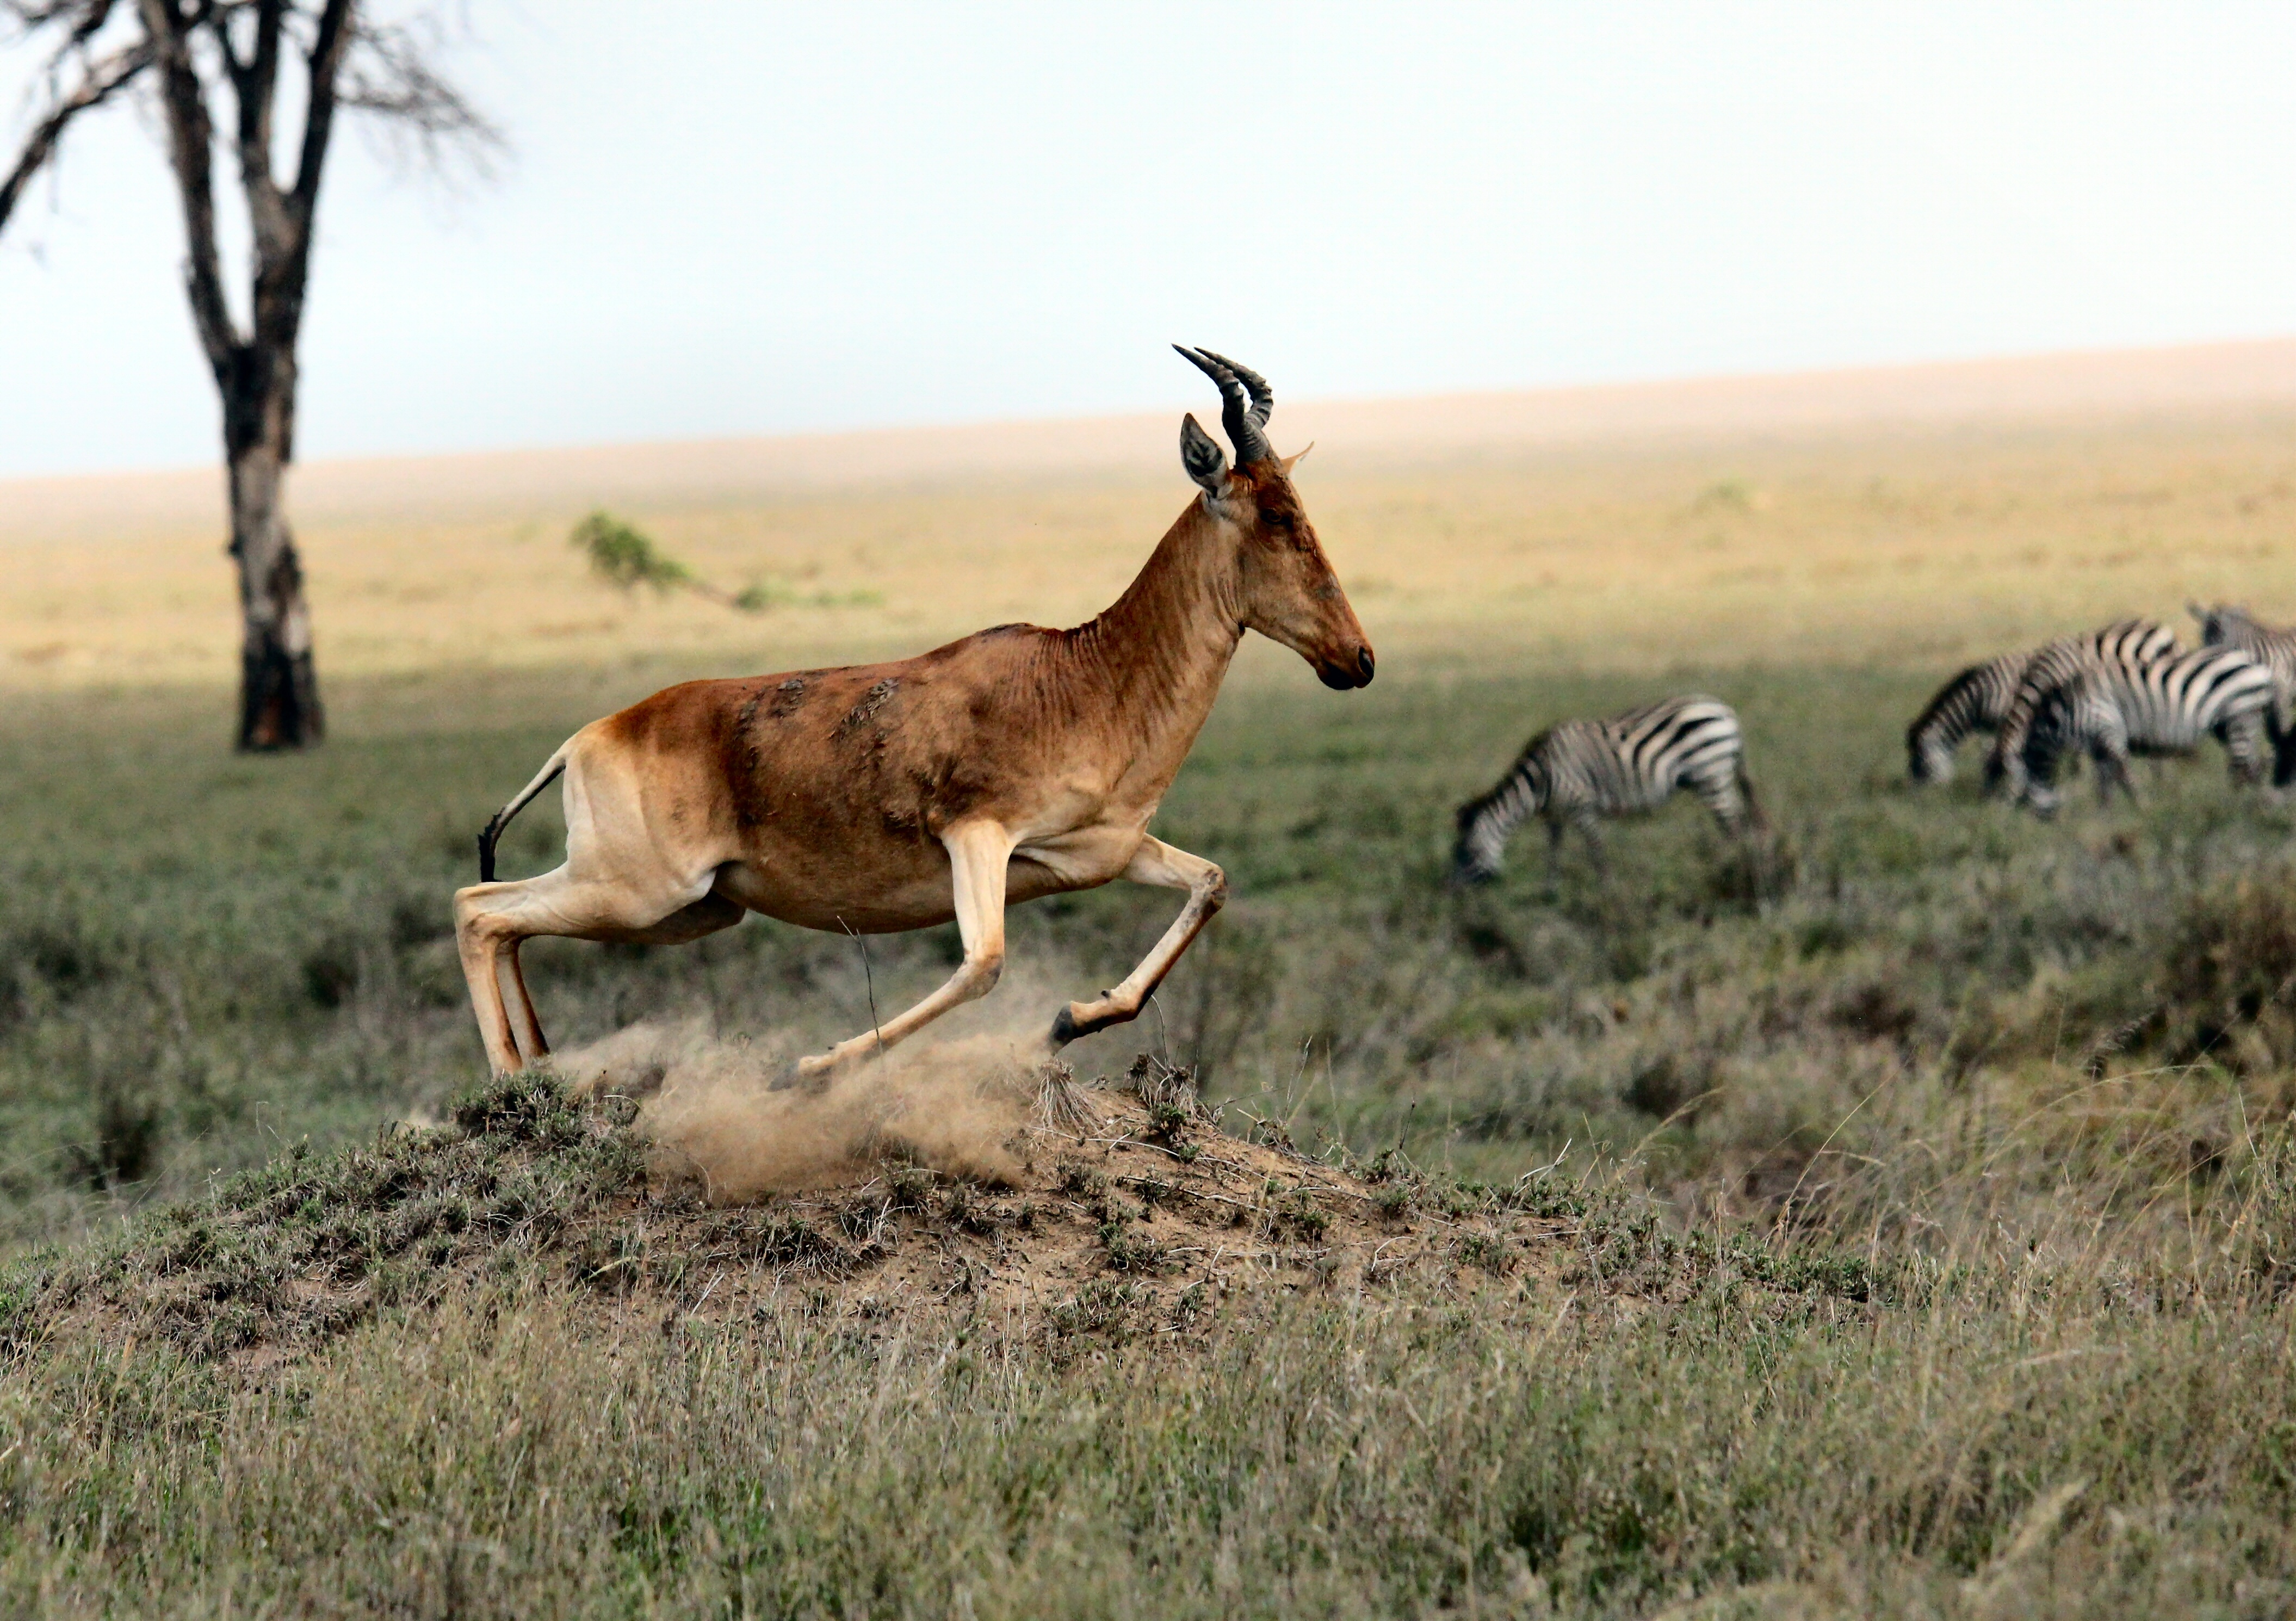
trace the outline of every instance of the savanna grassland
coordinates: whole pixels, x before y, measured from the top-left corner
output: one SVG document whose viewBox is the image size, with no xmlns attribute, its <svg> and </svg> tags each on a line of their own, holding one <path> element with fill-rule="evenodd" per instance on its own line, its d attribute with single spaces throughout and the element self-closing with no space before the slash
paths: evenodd
<svg viewBox="0 0 2296 1621">
<path fill-rule="evenodd" d="M 1338 1218 L 1264 1197 L 1244 1224 L 1267 1267 L 1223 1274 L 1125 1183 L 1072 1168 L 1046 1194 L 893 1167 L 869 1220 L 800 1200 L 714 1211 L 661 1184 L 625 1111 L 481 1080 L 446 912 L 477 827 L 574 725 L 674 679 L 895 652 L 1004 618 L 1072 623 L 1113 595 L 1185 495 L 1163 422 L 1121 463 L 711 485 L 602 461 L 591 479 L 436 470 L 390 499 L 321 488 L 304 523 L 334 734 L 302 759 L 226 754 L 227 575 L 183 511 L 27 498 L 9 535 L 0 744 L 0 1233 L 14 1260 L 0 1289 L 0 1587 L 12 1609 L 92 1613 L 2276 1616 L 2296 1608 L 2296 808 L 2229 786 L 2219 753 L 2137 772 L 2141 806 L 2099 811 L 2085 782 L 2047 825 L 1979 798 L 1974 750 L 1947 789 L 1904 786 L 1903 724 L 1959 662 L 2049 634 L 2222 596 L 2296 618 L 2296 378 L 2276 396 L 2104 409 L 2087 397 L 1918 421 L 1747 422 L 1464 446 L 1325 438 L 1300 485 L 1382 657 L 1371 689 L 1329 694 L 1286 653 L 1249 648 L 1157 827 L 1229 872 L 1234 901 L 1140 1023 L 1071 1050 L 1081 1075 L 1121 1075 L 1141 1050 L 1193 1070 L 1208 1105 L 1153 1127 L 1176 1159 L 1290 1142 L 1346 1187 L 1366 1244 L 1442 1240 L 1439 1265 L 1320 1267 Z M 1737 706 L 1778 847 L 1761 865 L 1683 806 L 1612 833 L 1607 869 L 1527 831 L 1501 884 L 1463 896 L 1441 885 L 1451 812 L 1547 721 L 1701 688 Z M 652 1019 L 776 1052 L 853 1033 L 947 972 L 953 930 L 854 945 L 756 921 L 683 949 L 530 946 L 529 977 L 562 1045 Z M 1123 971 L 1169 917 L 1169 896 L 1111 888 L 1016 911 L 1006 982 L 949 1033 L 1027 1026 Z M 767 613 L 617 596 L 584 577 L 565 528 L 603 499 L 724 587 L 768 586 Z M 1055 1198 L 1072 1203 L 1082 1267 L 1018 1312 L 993 1288 L 873 1283 L 1045 1242 Z M 513 827 L 505 872 L 548 864 L 561 831 L 547 798 Z"/>
</svg>

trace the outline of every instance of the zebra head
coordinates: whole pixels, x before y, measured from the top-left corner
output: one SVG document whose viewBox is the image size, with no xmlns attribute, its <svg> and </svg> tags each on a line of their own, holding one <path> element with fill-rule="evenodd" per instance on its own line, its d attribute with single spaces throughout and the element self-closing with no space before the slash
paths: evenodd
<svg viewBox="0 0 2296 1621">
<path fill-rule="evenodd" d="M 1484 814 L 1481 800 L 1461 806 L 1456 814 L 1457 829 L 1448 882 L 1456 888 L 1477 887 L 1495 881 L 1502 872 L 1505 831 L 1496 827 L 1496 819 Z"/>
<path fill-rule="evenodd" d="M 1953 749 L 1940 729 L 1917 722 L 1906 733 L 1909 779 L 1916 785 L 1931 785 L 1944 783 L 1951 779 L 1954 766 Z"/>
<path fill-rule="evenodd" d="M 1494 790 L 1462 805 L 1456 812 L 1456 831 L 1449 881 L 1454 888 L 1475 887 L 1495 881 L 1503 870 L 1505 845 L 1517 826 L 1541 808 L 1546 799 L 1546 776 L 1533 748 Z"/>
<path fill-rule="evenodd" d="M 2200 623 L 2202 646 L 2230 645 L 2251 651 L 2262 640 L 2261 626 L 2247 610 L 2234 604 L 2219 603 L 2205 608 L 2196 602 L 2188 602 L 2188 612 Z"/>
</svg>

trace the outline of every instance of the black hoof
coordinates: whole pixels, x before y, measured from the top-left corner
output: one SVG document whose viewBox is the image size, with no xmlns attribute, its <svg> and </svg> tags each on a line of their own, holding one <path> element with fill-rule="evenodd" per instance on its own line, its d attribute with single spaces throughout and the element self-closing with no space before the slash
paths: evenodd
<svg viewBox="0 0 2296 1621">
<path fill-rule="evenodd" d="M 1050 1036 L 1051 1046 L 1056 1051 L 1077 1039 L 1085 1033 L 1074 1020 L 1070 1009 L 1064 1006 L 1056 1016 Z"/>
</svg>

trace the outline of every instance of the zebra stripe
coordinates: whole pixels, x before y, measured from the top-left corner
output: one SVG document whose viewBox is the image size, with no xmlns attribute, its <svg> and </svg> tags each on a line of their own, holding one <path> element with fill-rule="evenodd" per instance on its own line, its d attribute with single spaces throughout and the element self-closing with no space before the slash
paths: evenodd
<svg viewBox="0 0 2296 1621">
<path fill-rule="evenodd" d="M 2099 662 L 2087 667 L 2048 693 L 2038 707 L 2023 757 L 2026 772 L 2021 798 L 2046 815 L 2060 802 L 2052 784 L 2056 761 L 2068 751 L 2086 750 L 2097 763 L 2100 794 L 2108 801 L 2116 784 L 2133 804 L 2136 796 L 2126 765 L 2130 754 L 2190 754 L 2210 734 L 2224 743 L 2234 784 L 2254 784 L 2263 780 L 2268 718 L 2276 701 L 2277 685 L 2269 668 L 2236 647 L 2206 646 L 2136 667 Z"/>
<path fill-rule="evenodd" d="M 1693 694 L 1666 700 L 1606 720 L 1566 720 L 1531 738 L 1507 774 L 1491 790 L 1459 807 L 1453 864 L 1454 882 L 1476 883 L 1494 880 L 1501 870 L 1505 846 L 1515 830 L 1532 815 L 1546 819 L 1552 841 L 1559 844 L 1566 824 L 1578 826 L 1600 853 L 1599 817 L 1653 810 L 1680 789 L 1694 793 L 1729 834 L 1762 821 L 1743 768 L 1742 733 L 1737 716 L 1726 704 Z"/>
<path fill-rule="evenodd" d="M 2024 676 L 2039 650 L 2024 650 L 1964 668 L 1943 685 L 1906 730 L 1909 775 L 1915 783 L 1943 783 L 1952 776 L 1955 750 L 1964 739 L 1975 733 L 1997 733 L 2011 709 Z M 2175 632 L 2152 621 L 2133 619 L 2114 622 L 2084 639 L 2095 649 L 2124 648 L 2141 662 L 2178 651 Z"/>
<path fill-rule="evenodd" d="M 2275 626 L 2258 620 L 2243 608 L 2220 603 L 2208 609 L 2188 603 L 2188 610 L 2201 624 L 2202 645 L 2228 645 L 2247 653 L 2270 670 L 2276 686 L 2276 700 L 2273 719 L 2276 730 L 2283 726 L 2283 714 L 2292 699 L 2296 699 L 2296 627 Z"/>
<path fill-rule="evenodd" d="M 2131 676 L 2165 657 L 2178 656 L 2173 634 L 2152 620 L 2120 620 L 2089 636 L 2059 639 L 2034 651 L 1999 725 L 1986 770 L 1987 787 L 2019 801 L 2027 797 L 2027 757 L 2037 744 L 2033 725 L 2052 694 L 2095 669 L 2117 676 Z"/>
</svg>

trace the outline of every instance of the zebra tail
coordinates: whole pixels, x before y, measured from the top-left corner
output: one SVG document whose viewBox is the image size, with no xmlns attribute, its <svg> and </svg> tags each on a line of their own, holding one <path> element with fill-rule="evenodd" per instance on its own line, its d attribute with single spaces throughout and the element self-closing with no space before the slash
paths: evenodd
<svg viewBox="0 0 2296 1621">
<path fill-rule="evenodd" d="M 1771 834 L 1772 827 L 1763 809 L 1753 782 L 1741 762 L 1736 770 L 1737 784 L 1746 805 L 1749 825 L 1755 833 L 1766 839 Z"/>
</svg>

